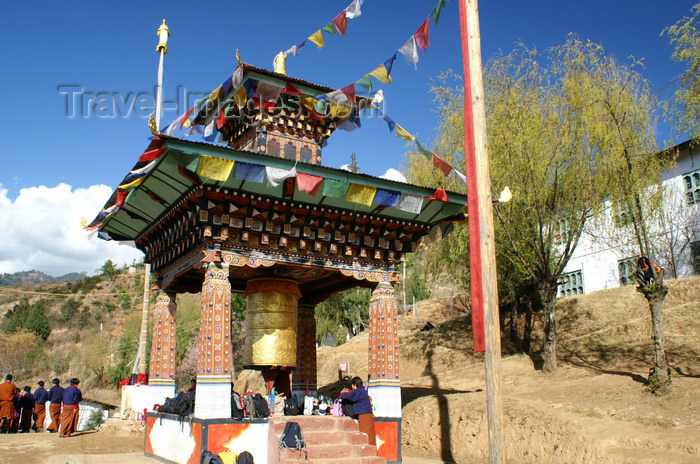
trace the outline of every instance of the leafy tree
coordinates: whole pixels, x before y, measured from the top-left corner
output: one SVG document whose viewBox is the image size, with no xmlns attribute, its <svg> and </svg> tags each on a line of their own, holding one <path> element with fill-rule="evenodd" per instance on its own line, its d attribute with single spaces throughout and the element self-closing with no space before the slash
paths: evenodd
<svg viewBox="0 0 700 464">
<path fill-rule="evenodd" d="M 685 66 L 685 70 L 675 79 L 677 86 L 670 109 L 670 116 L 675 120 L 677 129 L 682 133 L 686 133 L 692 138 L 697 140 L 700 136 L 700 32 L 698 28 L 700 20 L 700 2 L 691 8 L 691 15 L 683 18 L 671 26 L 663 30 L 662 35 L 665 34 L 674 48 L 671 58 Z"/>
<path fill-rule="evenodd" d="M 368 314 L 371 291 L 357 288 L 336 293 L 316 307 L 315 314 L 317 325 L 317 341 L 321 342 L 328 336 L 335 336 L 338 343 L 342 342 L 347 335 L 353 337 L 366 328 L 368 324 Z"/>
<path fill-rule="evenodd" d="M 44 301 L 42 300 L 34 304 L 28 314 L 24 327 L 27 330 L 34 333 L 44 341 L 48 338 L 51 332 L 50 324 L 44 312 Z"/>
<path fill-rule="evenodd" d="M 81 300 L 77 300 L 73 298 L 68 298 L 62 303 L 60 307 L 60 311 L 63 321 L 66 322 L 72 319 L 75 313 L 81 305 Z"/>
<path fill-rule="evenodd" d="M 106 277 L 111 280 L 117 275 L 118 275 L 119 271 L 116 265 L 109 258 L 103 265 L 100 270 L 101 270 L 102 275 Z"/>
</svg>

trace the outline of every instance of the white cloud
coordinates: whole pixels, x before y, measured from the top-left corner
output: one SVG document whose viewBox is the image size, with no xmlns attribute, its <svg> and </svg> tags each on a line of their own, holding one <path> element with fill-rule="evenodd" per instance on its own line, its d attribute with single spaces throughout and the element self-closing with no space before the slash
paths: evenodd
<svg viewBox="0 0 700 464">
<path fill-rule="evenodd" d="M 72 272 L 86 272 L 92 275 L 108 258 L 120 265 L 142 260 L 143 254 L 134 248 L 118 246 L 118 242 L 108 242 L 95 237 L 89 240 L 86 231 L 80 227 L 81 217 L 91 221 L 101 209 L 112 193 L 112 189 L 104 185 L 97 185 L 73 190 L 70 185 L 61 183 L 55 187 L 40 186 L 21 189 L 17 198 L 13 201 L 7 196 L 8 190 L 0 188 L 0 272 L 13 272 L 34 269 L 56 276 Z"/>
<path fill-rule="evenodd" d="M 403 174 L 397 170 L 392 168 L 389 168 L 384 175 L 380 176 L 380 178 L 396 181 L 404 183 L 407 183 L 407 180 Z"/>
</svg>

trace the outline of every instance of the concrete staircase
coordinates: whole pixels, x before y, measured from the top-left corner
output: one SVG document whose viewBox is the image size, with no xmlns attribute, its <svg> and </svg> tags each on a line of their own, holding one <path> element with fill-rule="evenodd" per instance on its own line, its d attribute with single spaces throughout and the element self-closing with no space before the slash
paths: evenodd
<svg viewBox="0 0 700 464">
<path fill-rule="evenodd" d="M 270 429 L 268 463 L 284 464 L 386 464 L 386 459 L 377 456 L 376 446 L 368 444 L 368 436 L 360 431 L 358 423 L 347 417 L 317 416 L 287 416 L 270 418 Z M 300 424 L 306 443 L 309 461 L 305 461 L 304 453 L 283 449 L 278 457 L 277 444 L 287 421 L 293 421 Z"/>
</svg>

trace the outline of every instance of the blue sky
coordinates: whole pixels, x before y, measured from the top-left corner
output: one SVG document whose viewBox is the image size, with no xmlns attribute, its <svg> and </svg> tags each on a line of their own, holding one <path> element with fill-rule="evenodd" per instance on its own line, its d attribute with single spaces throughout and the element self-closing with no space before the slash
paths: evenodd
<svg viewBox="0 0 700 464">
<path fill-rule="evenodd" d="M 0 153 L 3 163 L 0 172 L 0 208 L 15 207 L 22 189 L 44 186 L 52 189 L 62 183 L 79 190 L 102 184 L 114 189 L 147 145 L 147 120 L 134 114 L 107 118 L 66 116 L 66 98 L 57 87 L 74 85 L 88 92 L 115 92 L 122 100 L 138 92 L 154 93 L 158 59 L 156 30 L 164 17 L 172 31 L 165 63 L 165 99 L 177 100 L 178 88 L 207 94 L 235 70 L 235 50 L 239 48 L 244 61 L 270 70 L 275 53 L 294 45 L 325 25 L 349 4 L 350 0 L 292 2 L 275 0 L 251 2 L 53 2 L 41 1 L 5 3 L 0 25 L 5 39 L 0 55 L 3 64 L 0 79 L 4 112 L 0 113 Z M 630 55 L 646 59 L 646 75 L 661 98 L 669 98 L 673 89 L 672 79 L 681 68 L 670 60 L 671 49 L 666 38 L 658 36 L 662 29 L 689 14 L 693 1 L 591 1 L 587 2 L 491 0 L 480 2 L 482 53 L 485 61 L 500 49 L 508 53 L 517 41 L 542 49 L 562 43 L 570 31 L 603 45 L 608 53 L 624 60 Z M 421 25 L 438 0 L 366 0 L 360 17 L 349 21 L 346 36 L 325 36 L 326 47 L 319 51 L 309 42 L 300 55 L 287 59 L 287 72 L 291 76 L 338 88 L 357 80 L 392 55 Z M 451 0 L 443 10 L 439 26 L 430 25 L 430 48 L 421 58 L 417 71 L 399 56 L 392 71 L 393 84 L 383 86 L 387 114 L 423 141 L 432 141 L 436 124 L 429 87 L 442 70 L 462 70 L 458 20 L 458 0 Z M 338 131 L 330 138 L 323 157 L 325 165 L 337 167 L 349 162 L 351 151 L 356 152 L 361 171 L 378 176 L 390 168 L 399 169 L 406 143 L 390 134 L 381 120 L 364 120 L 362 128 L 349 133 Z M 682 141 L 664 125 L 659 127 L 659 144 L 670 139 Z M 100 207 L 90 203 L 81 214 L 91 220 Z M 166 107 L 162 122 L 173 120 L 179 113 Z"/>
</svg>

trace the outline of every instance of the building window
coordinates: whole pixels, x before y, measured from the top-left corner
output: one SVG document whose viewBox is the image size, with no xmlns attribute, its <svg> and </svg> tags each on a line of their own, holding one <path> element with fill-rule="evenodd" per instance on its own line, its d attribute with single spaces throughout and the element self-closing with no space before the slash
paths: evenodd
<svg viewBox="0 0 700 464">
<path fill-rule="evenodd" d="M 583 287 L 582 271 L 580 270 L 563 274 L 560 276 L 557 294 L 557 297 L 560 297 L 572 295 L 580 295 L 584 294 Z"/>
<path fill-rule="evenodd" d="M 296 160 L 296 148 L 293 143 L 287 143 L 284 147 L 284 158 L 290 160 Z"/>
<path fill-rule="evenodd" d="M 624 286 L 631 285 L 636 283 L 636 267 L 637 257 L 627 258 L 618 261 L 619 280 L 620 286 Z"/>
<path fill-rule="evenodd" d="M 566 218 L 561 218 L 556 221 L 554 227 L 554 240 L 557 245 L 568 242 L 570 233 L 570 229 Z"/>
<path fill-rule="evenodd" d="M 311 149 L 306 146 L 302 146 L 299 151 L 300 155 L 300 160 L 305 163 L 313 163 L 313 154 L 311 150 Z"/>
<path fill-rule="evenodd" d="M 695 274 L 700 274 L 700 241 L 691 242 L 691 248 L 692 262 Z"/>
<path fill-rule="evenodd" d="M 696 170 L 696 171 L 688 173 L 683 176 L 683 180 L 685 185 L 686 198 L 686 202 L 688 206 L 696 205 L 700 204 L 700 170 Z"/>
</svg>

